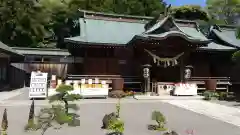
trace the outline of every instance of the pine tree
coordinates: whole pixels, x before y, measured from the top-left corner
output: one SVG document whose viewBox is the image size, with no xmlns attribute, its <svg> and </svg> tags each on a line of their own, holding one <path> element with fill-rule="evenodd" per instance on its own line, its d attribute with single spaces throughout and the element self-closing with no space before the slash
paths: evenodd
<svg viewBox="0 0 240 135">
<path fill-rule="evenodd" d="M 7 112 L 6 107 L 3 114 L 3 115 L 1 127 L 2 128 L 1 135 L 7 135 L 8 121 L 7 116 Z"/>
<path fill-rule="evenodd" d="M 78 108 L 76 104 L 69 104 L 70 101 L 72 101 L 80 99 L 80 95 L 76 94 L 70 94 L 70 90 L 71 92 L 73 89 L 73 87 L 69 85 L 61 85 L 55 90 L 59 93 L 55 95 L 50 97 L 49 98 L 49 103 L 53 103 L 51 108 L 42 108 L 39 113 L 39 114 L 36 118 L 36 124 L 35 126 L 28 129 L 29 130 L 37 130 L 41 129 L 42 131 L 42 135 L 46 132 L 48 128 L 53 127 L 55 127 L 54 123 L 56 123 L 59 125 L 67 124 L 70 126 L 79 126 L 80 124 L 79 115 L 78 115 L 75 113 L 69 113 L 69 109 L 73 109 L 74 111 L 78 110 Z M 54 104 L 55 101 L 59 101 L 64 104 Z M 31 117 L 29 113 L 29 119 L 32 119 L 32 115 Z M 30 111 L 30 113 L 32 112 L 34 111 Z"/>
</svg>

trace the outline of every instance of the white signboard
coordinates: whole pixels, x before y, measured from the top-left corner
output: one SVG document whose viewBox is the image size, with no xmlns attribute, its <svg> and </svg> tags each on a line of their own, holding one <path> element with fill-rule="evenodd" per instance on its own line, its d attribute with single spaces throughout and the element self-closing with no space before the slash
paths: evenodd
<svg viewBox="0 0 240 135">
<path fill-rule="evenodd" d="M 191 84 L 187 83 L 177 83 L 179 84 L 175 84 L 174 95 L 197 95 L 197 90 L 198 88 L 196 84 L 194 83 Z"/>
<path fill-rule="evenodd" d="M 32 72 L 31 75 L 30 85 L 29 98 L 46 98 L 47 96 L 47 79 L 48 73 L 36 72 Z"/>
</svg>

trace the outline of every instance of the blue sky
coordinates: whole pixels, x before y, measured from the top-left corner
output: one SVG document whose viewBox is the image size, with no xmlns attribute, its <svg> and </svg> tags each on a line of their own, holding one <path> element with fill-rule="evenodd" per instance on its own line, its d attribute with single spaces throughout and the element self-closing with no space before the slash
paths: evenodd
<svg viewBox="0 0 240 135">
<path fill-rule="evenodd" d="M 172 4 L 172 6 L 176 6 L 189 5 L 198 5 L 205 6 L 205 0 L 163 0 L 168 4 Z"/>
</svg>

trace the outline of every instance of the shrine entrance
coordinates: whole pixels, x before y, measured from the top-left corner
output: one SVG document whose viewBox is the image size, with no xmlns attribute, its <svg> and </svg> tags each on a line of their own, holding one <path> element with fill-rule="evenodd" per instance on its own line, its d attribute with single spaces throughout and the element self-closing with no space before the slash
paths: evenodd
<svg viewBox="0 0 240 135">
<path fill-rule="evenodd" d="M 177 66 L 165 68 L 163 67 L 159 67 L 153 64 L 153 65 L 151 69 L 151 78 L 153 79 L 150 79 L 158 82 L 180 82 L 181 80 L 180 70 L 180 66 L 179 65 Z"/>
<path fill-rule="evenodd" d="M 148 58 L 149 56 L 152 58 L 151 65 L 152 65 L 151 72 L 151 79 L 155 81 L 162 82 L 180 82 L 181 80 L 181 67 L 179 63 L 181 62 L 181 58 L 184 54 L 184 52 L 182 52 L 178 54 L 171 53 L 170 51 L 167 51 L 168 53 L 160 51 L 162 50 L 160 49 L 154 52 L 146 49 L 144 49 L 148 54 Z"/>
</svg>

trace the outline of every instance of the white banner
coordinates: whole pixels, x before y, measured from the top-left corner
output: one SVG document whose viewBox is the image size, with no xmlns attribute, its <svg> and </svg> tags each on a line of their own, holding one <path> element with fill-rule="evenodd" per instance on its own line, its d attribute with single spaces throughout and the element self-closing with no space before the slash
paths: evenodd
<svg viewBox="0 0 240 135">
<path fill-rule="evenodd" d="M 48 73 L 36 72 L 32 72 L 31 75 L 30 85 L 29 98 L 46 98 L 47 96 L 47 81 Z"/>
</svg>

